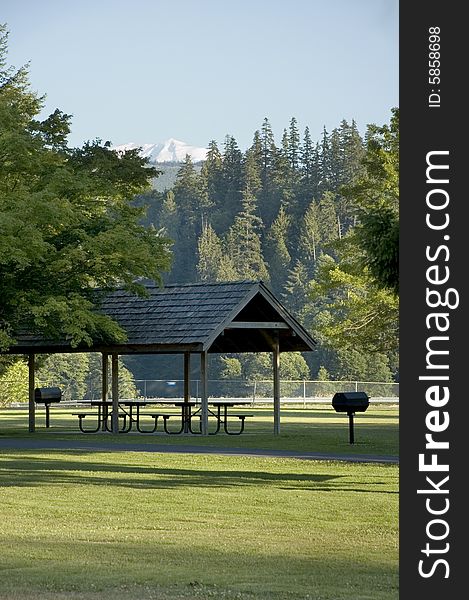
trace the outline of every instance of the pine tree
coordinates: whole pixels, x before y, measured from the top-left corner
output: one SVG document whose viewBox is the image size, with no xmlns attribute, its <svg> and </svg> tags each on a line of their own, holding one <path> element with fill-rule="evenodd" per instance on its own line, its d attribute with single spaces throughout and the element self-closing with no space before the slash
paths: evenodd
<svg viewBox="0 0 469 600">
<path fill-rule="evenodd" d="M 326 192 L 318 203 L 315 201 L 311 202 L 304 216 L 300 239 L 301 256 L 308 268 L 310 275 L 313 275 L 316 263 L 321 252 L 326 249 L 330 252 L 330 244 L 339 238 L 339 232 L 337 216 L 335 208 L 335 196 L 330 192 Z"/>
<path fill-rule="evenodd" d="M 308 189 L 312 182 L 314 175 L 315 166 L 314 155 L 314 148 L 311 137 L 310 131 L 307 125 L 304 132 L 303 143 L 300 150 L 300 169 L 303 180 L 304 190 Z"/>
<path fill-rule="evenodd" d="M 292 169 L 295 174 L 298 170 L 300 165 L 300 136 L 297 121 L 295 117 L 292 117 L 290 122 L 288 138 L 288 154 L 290 165 Z"/>
<path fill-rule="evenodd" d="M 350 186 L 361 177 L 365 174 L 364 161 L 365 153 L 365 149 L 354 120 L 350 126 L 344 119 L 340 127 L 340 141 L 343 159 L 341 167 L 340 192 L 343 192 L 343 186 Z M 337 199 L 337 210 L 341 225 L 342 234 L 344 234 L 357 224 L 357 213 L 356 206 L 346 194 L 340 193 Z"/>
<path fill-rule="evenodd" d="M 191 159 L 190 155 L 187 154 L 184 161 L 178 171 L 175 184 L 173 188 L 174 195 L 179 214 L 185 225 L 193 227 L 196 221 L 200 218 L 201 200 L 201 190 L 200 181 Z"/>
<path fill-rule="evenodd" d="M 268 187 L 269 180 L 275 165 L 277 150 L 275 143 L 274 137 L 270 123 L 267 117 L 265 117 L 262 125 L 260 138 L 262 155 L 262 183 L 264 188 Z"/>
<path fill-rule="evenodd" d="M 292 268 L 288 270 L 288 275 L 284 287 L 284 291 L 282 295 L 287 307 L 291 310 L 294 315 L 299 316 L 305 305 L 308 299 L 307 286 L 310 279 L 310 276 L 307 269 L 302 261 L 296 260 Z"/>
<path fill-rule="evenodd" d="M 319 226 L 321 245 L 325 247 L 329 247 L 331 243 L 338 239 L 342 236 L 342 233 L 336 207 L 336 196 L 330 192 L 325 192 L 319 202 Z"/>
<path fill-rule="evenodd" d="M 301 255 L 303 259 L 309 266 L 308 270 L 312 276 L 319 252 L 319 248 L 321 241 L 320 227 L 319 204 L 313 199 L 305 213 L 301 230 L 300 241 L 300 245 Z"/>
<path fill-rule="evenodd" d="M 200 280 L 208 282 L 226 281 L 230 281 L 238 279 L 238 275 L 229 257 L 224 252 L 222 242 L 213 229 L 210 224 L 205 224 L 198 241 L 198 254 L 199 258 L 197 266 L 197 270 Z"/>
<path fill-rule="evenodd" d="M 273 222 L 268 232 L 265 245 L 266 249 L 265 254 L 271 276 L 271 280 L 272 288 L 275 293 L 280 293 L 287 276 L 288 269 L 291 262 L 291 258 L 287 243 L 291 223 L 291 219 L 282 206 L 277 216 Z"/>
<path fill-rule="evenodd" d="M 331 179 L 332 175 L 331 168 L 331 162 L 330 149 L 329 134 L 324 126 L 319 151 L 319 167 L 320 169 L 318 187 L 318 191 L 322 193 L 331 189 Z"/>
<path fill-rule="evenodd" d="M 278 190 L 276 172 L 278 165 L 278 150 L 275 144 L 274 136 L 272 130 L 269 120 L 265 118 L 262 125 L 260 137 L 261 145 L 261 174 L 262 190 L 258 196 L 259 204 L 259 212 L 264 224 L 269 226 L 277 213 L 281 203 L 281 194 Z"/>
<path fill-rule="evenodd" d="M 290 211 L 294 211 L 295 201 L 295 196 L 297 180 L 297 175 L 292 166 L 290 160 L 290 146 L 289 135 L 286 129 L 284 129 L 282 140 L 281 147 L 277 152 L 275 167 L 273 171 L 273 180 L 275 183 L 276 192 L 278 190 L 281 200 L 281 207 L 288 207 Z"/>
<path fill-rule="evenodd" d="M 244 187 L 250 189 L 255 196 L 260 193 L 262 185 L 261 176 L 261 167 L 254 148 L 249 148 L 245 153 L 243 165 L 244 183 Z"/>
<path fill-rule="evenodd" d="M 320 165 L 319 154 L 319 143 L 313 144 L 309 128 L 305 127 L 303 142 L 300 151 L 300 178 L 297 195 L 296 212 L 295 216 L 300 220 L 304 214 L 311 201 L 319 196 Z"/>
<path fill-rule="evenodd" d="M 205 204 L 209 209 L 219 210 L 222 208 L 223 186 L 223 159 L 215 140 L 209 141 L 206 159 L 202 166 L 200 175 L 201 185 L 205 199 Z"/>
<path fill-rule="evenodd" d="M 177 207 L 173 190 L 168 190 L 164 197 L 161 213 L 161 219 L 160 223 L 163 228 L 165 233 L 174 243 L 177 242 L 179 234 L 179 220 L 177 212 Z"/>
<path fill-rule="evenodd" d="M 233 136 L 227 135 L 225 139 L 224 146 L 222 169 L 222 184 L 220 210 L 216 219 L 211 220 L 216 231 L 222 233 L 226 231 L 232 223 L 235 216 L 239 212 L 242 203 L 243 175 L 242 153 L 239 148 L 236 140 Z"/>
<path fill-rule="evenodd" d="M 338 128 L 334 128 L 329 137 L 329 170 L 330 168 L 329 181 L 330 191 L 337 193 L 343 182 L 344 158 L 344 152 L 341 146 L 341 140 Z"/>
<path fill-rule="evenodd" d="M 260 232 L 263 227 L 262 219 L 256 214 L 256 199 L 249 189 L 246 189 L 243 194 L 242 210 L 236 216 L 234 222 L 227 235 L 227 242 L 228 254 L 237 272 L 241 278 L 269 281 L 269 274 L 262 252 Z"/>
<path fill-rule="evenodd" d="M 169 280 L 180 283 L 193 281 L 196 276 L 196 255 L 194 251 L 206 213 L 203 196 L 201 192 L 201 181 L 195 169 L 190 156 L 186 155 L 185 159 L 178 171 L 175 185 L 173 186 L 174 199 L 177 209 L 177 236 L 174 247 L 174 265 Z"/>
</svg>

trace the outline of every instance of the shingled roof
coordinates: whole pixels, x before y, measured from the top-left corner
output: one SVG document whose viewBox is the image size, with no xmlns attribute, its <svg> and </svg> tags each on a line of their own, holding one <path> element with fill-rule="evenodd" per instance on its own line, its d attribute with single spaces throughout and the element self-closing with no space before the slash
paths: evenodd
<svg viewBox="0 0 469 600">
<path fill-rule="evenodd" d="M 230 353 L 271 350 L 274 337 L 278 336 L 281 351 L 299 350 L 304 351 L 313 350 L 316 343 L 305 330 L 276 299 L 262 282 L 242 281 L 223 283 L 203 283 L 183 285 L 168 285 L 162 288 L 152 285 L 147 286 L 148 297 L 139 297 L 122 290 L 116 291 L 107 296 L 100 307 L 100 311 L 117 321 L 127 334 L 127 342 L 112 347 L 99 345 L 81 350 L 127 353 L 137 353 L 202 351 Z M 65 352 L 73 350 L 66 341 L 48 341 L 34 335 L 17 335 L 17 344 L 9 351 L 18 353 L 43 352 Z"/>
</svg>

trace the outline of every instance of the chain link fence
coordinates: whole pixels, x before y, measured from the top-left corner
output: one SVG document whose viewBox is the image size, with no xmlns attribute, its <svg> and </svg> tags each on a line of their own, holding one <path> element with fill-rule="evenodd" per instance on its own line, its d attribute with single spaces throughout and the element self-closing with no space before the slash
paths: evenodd
<svg viewBox="0 0 469 600">
<path fill-rule="evenodd" d="M 313 403 L 329 403 L 336 392 L 362 391 L 367 393 L 372 403 L 399 403 L 399 383 L 351 381 L 338 381 L 282 380 L 280 384 L 281 402 L 307 405 Z M 273 381 L 269 380 L 250 381 L 246 380 L 208 380 L 208 393 L 210 398 L 239 399 L 246 399 L 251 400 L 253 404 L 268 404 L 273 402 Z M 136 392 L 136 398 L 149 399 L 182 399 L 184 395 L 184 380 L 135 380 L 131 391 Z M 64 394 L 64 404 L 85 400 L 99 400 L 101 396 L 101 386 L 95 385 L 89 385 L 84 396 L 80 398 Z M 5 403 L 0 402 L 0 406 L 13 406 L 28 402 L 27 381 L 20 392 L 15 395 L 6 393 Z M 192 399 L 199 400 L 201 387 L 199 380 L 190 380 L 190 394 Z M 54 381 L 53 385 L 59 387 L 63 390 L 70 390 L 70 380 L 65 381 Z M 124 392 L 121 397 L 126 398 L 130 396 Z M 8 393 L 8 385 L 4 389 Z"/>
<path fill-rule="evenodd" d="M 382 382 L 342 381 L 319 381 L 299 380 L 295 381 L 283 380 L 280 384 L 281 401 L 285 403 L 319 403 L 330 402 L 335 392 L 360 391 L 366 392 L 372 402 L 399 402 L 399 384 Z M 252 381 L 242 380 L 208 380 L 208 393 L 210 398 L 230 398 L 249 399 L 258 404 L 273 402 L 273 381 L 269 380 Z M 158 398 L 170 399 L 183 398 L 184 394 L 184 380 L 136 380 L 135 384 L 140 396 L 147 399 Z M 190 380 L 190 396 L 196 400 L 200 398 L 200 380 Z"/>
</svg>

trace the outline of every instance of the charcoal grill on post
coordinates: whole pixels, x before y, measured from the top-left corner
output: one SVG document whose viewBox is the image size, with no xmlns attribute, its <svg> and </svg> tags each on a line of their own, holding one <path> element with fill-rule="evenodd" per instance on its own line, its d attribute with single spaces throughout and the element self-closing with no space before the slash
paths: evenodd
<svg viewBox="0 0 469 600">
<path fill-rule="evenodd" d="M 337 392 L 332 399 L 332 407 L 338 412 L 347 412 L 349 419 L 349 440 L 350 444 L 354 444 L 354 416 L 355 412 L 365 412 L 369 405 L 369 396 L 364 392 Z"/>
<path fill-rule="evenodd" d="M 46 415 L 46 428 L 48 428 L 50 422 L 49 415 L 50 405 L 53 403 L 57 403 L 61 401 L 62 397 L 62 392 L 60 388 L 56 387 L 45 387 L 41 388 L 35 388 L 35 402 L 40 403 L 45 405 Z"/>
</svg>

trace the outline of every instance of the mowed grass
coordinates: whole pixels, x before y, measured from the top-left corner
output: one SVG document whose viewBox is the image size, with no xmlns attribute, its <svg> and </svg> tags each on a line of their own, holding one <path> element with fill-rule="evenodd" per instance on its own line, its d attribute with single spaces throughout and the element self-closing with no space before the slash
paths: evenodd
<svg viewBox="0 0 469 600">
<path fill-rule="evenodd" d="M 206 437 L 198 435 L 177 435 L 169 436 L 161 431 L 161 424 L 156 434 L 149 435 L 134 433 L 116 436 L 101 433 L 84 435 L 79 432 L 77 417 L 71 414 L 77 410 L 60 407 L 52 407 L 50 420 L 51 426 L 48 430 L 44 426 L 44 408 L 38 408 L 36 412 L 37 429 L 35 436 L 51 436 L 55 439 L 88 439 L 90 444 L 105 440 L 107 444 L 145 444 L 188 445 L 253 448 L 319 452 L 338 454 L 359 454 L 398 455 L 399 440 L 398 431 L 398 407 L 386 405 L 371 405 L 365 413 L 358 413 L 355 417 L 355 444 L 349 445 L 348 416 L 334 411 L 330 405 L 315 405 L 307 408 L 283 406 L 281 412 L 281 433 L 277 436 L 273 436 L 273 414 L 271 408 L 246 408 L 241 411 L 255 414 L 246 420 L 245 432 L 240 436 L 229 436 L 223 433 Z M 26 410 L 0 409 L 0 435 L 28 437 L 28 414 Z M 233 419 L 233 429 L 238 426 L 237 419 Z M 177 428 L 176 421 L 172 427 Z"/>
<path fill-rule="evenodd" d="M 333 600 L 396 600 L 398 596 L 398 469 L 397 465 L 347 463 L 290 459 L 121 451 L 99 452 L 89 451 L 3 450 L 0 459 L 0 524 L 1 554 L 0 599 L 88 600 L 207 599 L 270 600 L 290 599 Z M 248 436 L 239 437 L 236 444 L 247 444 Z"/>
</svg>

